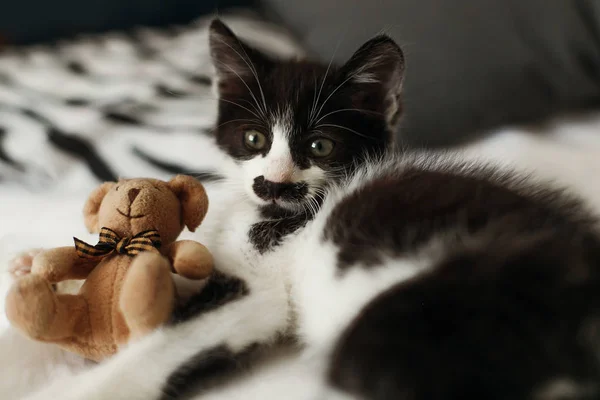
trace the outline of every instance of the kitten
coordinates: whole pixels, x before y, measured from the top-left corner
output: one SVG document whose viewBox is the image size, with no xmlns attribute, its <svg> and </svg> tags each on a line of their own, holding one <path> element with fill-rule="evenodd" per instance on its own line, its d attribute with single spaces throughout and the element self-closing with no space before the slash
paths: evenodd
<svg viewBox="0 0 600 400">
<path fill-rule="evenodd" d="M 369 41 L 341 68 L 308 61 L 289 60 L 275 61 L 244 44 L 224 24 L 214 23 L 210 37 L 211 53 L 216 71 L 216 90 L 220 100 L 215 134 L 217 145 L 233 158 L 241 169 L 234 174 L 242 174 L 242 184 L 249 199 L 257 205 L 265 219 L 251 229 L 250 239 L 262 253 L 278 243 L 283 237 L 298 228 L 319 209 L 326 184 L 348 175 L 370 155 L 379 154 L 388 149 L 393 142 L 401 107 L 400 95 L 404 63 L 402 52 L 392 40 L 384 36 Z"/>
<path fill-rule="evenodd" d="M 149 335 L 103 364 L 67 382 L 57 382 L 30 399 L 175 399 L 179 398 L 394 399 L 519 399 L 598 398 L 599 390 L 598 334 L 600 311 L 600 243 L 597 220 L 579 200 L 544 184 L 445 155 L 406 152 L 388 155 L 399 114 L 403 63 L 402 52 L 391 39 L 382 35 L 366 43 L 348 62 L 339 68 L 300 61 L 275 61 L 246 45 L 218 20 L 210 28 L 211 49 L 218 77 L 219 117 L 215 134 L 217 143 L 234 160 L 225 184 L 213 186 L 213 201 L 199 239 L 212 250 L 219 273 L 178 315 L 179 322 Z M 214 382 L 252 358 L 256 349 L 278 342 L 282 337 L 295 338 L 303 347 L 303 353 L 272 361 L 254 373 L 233 378 L 224 387 Z"/>
</svg>

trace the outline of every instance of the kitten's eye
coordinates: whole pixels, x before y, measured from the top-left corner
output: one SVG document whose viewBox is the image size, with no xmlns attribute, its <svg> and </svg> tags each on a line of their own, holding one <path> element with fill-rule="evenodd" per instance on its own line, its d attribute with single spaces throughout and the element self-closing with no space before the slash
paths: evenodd
<svg viewBox="0 0 600 400">
<path fill-rule="evenodd" d="M 247 147 L 253 150 L 262 150 L 265 146 L 267 141 L 265 135 L 255 130 L 245 131 L 244 140 Z"/>
<path fill-rule="evenodd" d="M 334 142 L 331 140 L 323 138 L 320 138 L 315 140 L 310 143 L 310 149 L 312 156 L 320 158 L 329 156 L 332 152 L 334 148 Z"/>
</svg>

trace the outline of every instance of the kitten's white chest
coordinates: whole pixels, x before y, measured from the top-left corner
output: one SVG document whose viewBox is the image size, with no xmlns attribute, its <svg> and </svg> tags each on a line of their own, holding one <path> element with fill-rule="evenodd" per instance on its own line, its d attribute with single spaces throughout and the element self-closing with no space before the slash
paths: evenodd
<svg viewBox="0 0 600 400">
<path fill-rule="evenodd" d="M 208 214 L 201 226 L 194 235 L 194 239 L 203 243 L 213 255 L 218 269 L 222 272 L 242 277 L 262 267 L 265 260 L 252 244 L 249 238 L 249 232 L 253 225 L 261 219 L 256 206 L 246 199 L 233 196 L 224 188 L 214 187 L 207 189 L 210 201 Z"/>
</svg>

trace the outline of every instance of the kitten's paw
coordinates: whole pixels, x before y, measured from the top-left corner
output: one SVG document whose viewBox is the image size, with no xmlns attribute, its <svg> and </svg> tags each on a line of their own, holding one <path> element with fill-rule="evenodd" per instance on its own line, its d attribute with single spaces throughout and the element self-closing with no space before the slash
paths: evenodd
<svg viewBox="0 0 600 400">
<path fill-rule="evenodd" d="M 27 250 L 19 254 L 9 261 L 8 271 L 12 278 L 14 279 L 30 274 L 33 260 L 33 258 L 43 250 L 43 249 L 36 248 Z"/>
</svg>

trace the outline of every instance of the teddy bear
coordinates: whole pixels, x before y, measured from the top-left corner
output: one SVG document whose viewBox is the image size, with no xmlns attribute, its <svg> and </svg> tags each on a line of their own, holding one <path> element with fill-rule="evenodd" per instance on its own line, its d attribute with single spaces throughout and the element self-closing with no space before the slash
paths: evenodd
<svg viewBox="0 0 600 400">
<path fill-rule="evenodd" d="M 192 232 L 203 222 L 208 206 L 208 199 L 202 184 L 190 176 L 179 175 L 167 182 L 154 179 L 133 179 L 104 183 L 91 193 L 84 207 L 84 223 L 91 233 L 99 233 L 99 242 L 93 246 L 74 237 L 74 246 L 54 248 L 38 252 L 32 260 L 31 273 L 18 278 L 8 292 L 5 304 L 6 314 L 10 323 L 35 340 L 52 343 L 94 361 L 100 361 L 116 353 L 119 347 L 148 333 L 170 320 L 176 301 L 176 291 L 171 271 L 189 279 L 200 280 L 209 277 L 213 268 L 213 258 L 205 246 L 193 240 L 176 240 L 186 226 Z M 77 294 L 60 294 L 53 291 L 53 285 L 60 281 L 83 279 L 83 283 Z"/>
</svg>

